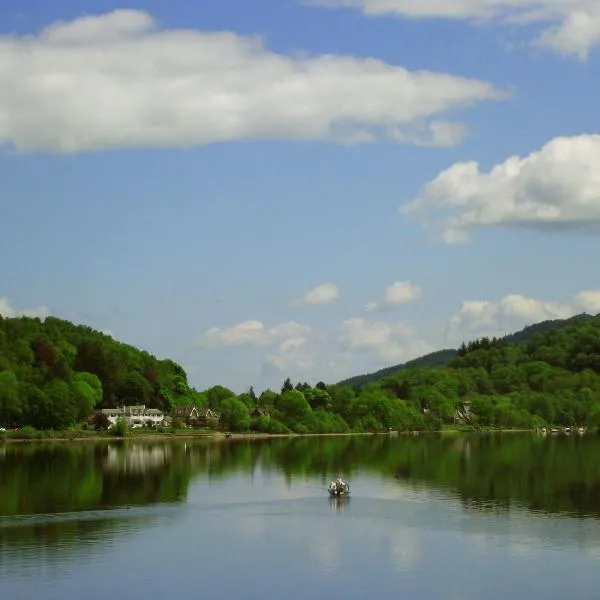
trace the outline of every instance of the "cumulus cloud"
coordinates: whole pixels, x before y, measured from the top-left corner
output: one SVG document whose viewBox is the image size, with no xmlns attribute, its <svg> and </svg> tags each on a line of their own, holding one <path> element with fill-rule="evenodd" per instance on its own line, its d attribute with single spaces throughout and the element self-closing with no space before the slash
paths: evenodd
<svg viewBox="0 0 600 600">
<path fill-rule="evenodd" d="M 421 215 L 426 228 L 433 227 L 441 230 L 441 239 L 447 243 L 467 242 L 471 230 L 484 227 L 515 226 L 541 230 L 554 229 L 600 231 L 600 135 L 581 135 L 570 137 L 559 137 L 550 141 L 539 150 L 524 157 L 512 156 L 486 173 L 481 171 L 478 162 L 456 163 L 425 185 L 415 199 L 403 207 L 400 211 Z"/>
<path fill-rule="evenodd" d="M 542 24 L 542 32 L 531 44 L 551 49 L 561 54 L 577 56 L 580 60 L 585 60 L 593 48 L 600 43 L 600 5 L 597 0 L 306 0 L 307 4 L 335 7 L 343 7 L 361 10 L 365 15 L 373 17 L 395 16 L 413 19 L 439 18 L 453 20 L 461 20 L 479 24 L 485 24 L 493 22 L 522 26 L 534 24 Z"/>
<path fill-rule="evenodd" d="M 429 344 L 420 340 L 413 339 L 414 331 L 408 324 L 402 323 L 391 324 L 383 321 L 371 321 L 360 318 L 353 318 L 342 322 L 340 341 L 343 351 L 364 351 L 373 353 L 385 362 L 394 362 L 409 359 L 431 350 Z"/>
<path fill-rule="evenodd" d="M 310 306 L 328 304 L 335 302 L 339 299 L 340 296 L 338 287 L 332 283 L 324 283 L 326 284 L 319 285 L 310 290 L 300 298 L 296 299 L 293 303 L 294 306 Z"/>
<path fill-rule="evenodd" d="M 371 312 L 383 310 L 396 307 L 408 303 L 412 302 L 420 298 L 422 294 L 421 287 L 409 281 L 400 281 L 394 283 L 387 287 L 384 300 L 380 302 L 369 302 L 366 307 L 367 312 Z"/>
<path fill-rule="evenodd" d="M 265 366 L 270 367 L 278 371 L 287 373 L 292 372 L 304 371 L 313 368 L 315 364 L 307 345 L 308 341 L 305 337 L 294 337 L 284 341 L 278 346 L 277 351 L 266 355 L 265 360 Z"/>
<path fill-rule="evenodd" d="M 600 312 L 600 290 L 589 290 L 578 293 L 570 302 L 564 303 L 546 301 L 515 294 L 511 294 L 504 297 L 497 302 L 486 300 L 464 301 L 460 309 L 452 316 L 446 333 L 447 337 L 453 341 L 460 341 L 485 335 L 502 335 L 513 331 L 518 328 L 546 320 L 569 318 L 581 312 L 596 313 Z"/>
<path fill-rule="evenodd" d="M 293 321 L 283 323 L 267 328 L 260 320 L 250 320 L 228 327 L 215 327 L 208 330 L 197 340 L 196 345 L 203 347 L 216 347 L 267 346 L 273 344 L 282 339 L 299 337 L 310 332 L 309 326 L 299 324 Z"/>
<path fill-rule="evenodd" d="M 576 295 L 574 299 L 574 305 L 584 311 L 592 314 L 596 314 L 600 313 L 600 290 L 585 290 Z"/>
<path fill-rule="evenodd" d="M 489 82 L 426 71 L 412 71 L 376 60 L 335 55 L 291 56 L 268 51 L 261 38 L 225 31 L 213 32 L 179 29 L 161 30 L 150 14 L 135 10 L 117 10 L 110 13 L 53 24 L 34 36 L 0 35 L 0 144 L 11 145 L 19 151 L 75 152 L 89 150 L 140 147 L 180 147 L 242 139 L 325 140 L 342 143 L 361 143 L 384 138 L 404 143 L 446 146 L 458 143 L 464 134 L 464 125 L 443 118 L 446 113 L 488 100 L 498 100 L 506 97 Z"/>
<path fill-rule="evenodd" d="M 48 307 L 41 305 L 33 308 L 25 309 L 16 309 L 12 307 L 8 297 L 4 296 L 0 296 L 0 316 L 7 318 L 23 317 L 28 317 L 44 319 L 51 313 Z"/>
</svg>

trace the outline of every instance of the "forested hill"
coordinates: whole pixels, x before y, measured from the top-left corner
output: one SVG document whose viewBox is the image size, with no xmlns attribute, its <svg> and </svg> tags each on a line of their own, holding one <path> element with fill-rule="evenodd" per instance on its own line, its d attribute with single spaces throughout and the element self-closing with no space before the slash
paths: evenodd
<svg viewBox="0 0 600 600">
<path fill-rule="evenodd" d="M 0 424 L 23 423 L 41 428 L 61 428 L 86 419 L 95 407 L 114 407 L 118 404 L 141 404 L 166 410 L 196 393 L 188 385 L 185 371 L 171 360 L 160 360 L 148 353 L 116 341 L 109 336 L 87 327 L 51 317 L 42 320 L 35 318 L 4 318 L 0 315 Z"/>
<path fill-rule="evenodd" d="M 456 357 L 458 349 L 442 349 L 428 354 L 399 365 L 388 367 L 372 373 L 355 376 L 342 381 L 338 385 L 350 386 L 359 389 L 369 383 L 388 377 L 401 370 L 428 367 L 441 367 L 449 364 L 452 359 Z M 558 320 L 548 320 L 528 326 L 514 333 L 507 335 L 502 338 L 506 343 L 515 344 L 526 342 L 539 333 L 571 325 L 580 321 L 593 318 L 586 314 L 580 314 L 568 319 Z"/>
<path fill-rule="evenodd" d="M 549 425 L 600 425 L 600 317 L 583 316 L 564 322 L 544 322 L 502 339 L 482 338 L 461 346 L 445 366 L 424 367 L 406 366 L 392 375 L 364 385 L 361 389 L 346 385 L 311 384 L 285 380 L 280 390 L 264 390 L 257 398 L 252 388 L 239 395 L 221 385 L 199 392 L 189 386 L 183 368 L 169 360 L 160 360 L 148 353 L 118 342 L 99 332 L 58 319 L 0 318 L 0 427 L 29 425 L 42 429 L 60 429 L 87 422 L 95 408 L 129 404 L 143 404 L 166 411 L 181 404 L 209 407 L 222 415 L 218 426 L 234 430 L 255 430 L 274 433 L 384 432 L 390 430 L 439 430 L 443 424 L 453 424 L 457 417 L 473 426 L 527 428 Z"/>
</svg>

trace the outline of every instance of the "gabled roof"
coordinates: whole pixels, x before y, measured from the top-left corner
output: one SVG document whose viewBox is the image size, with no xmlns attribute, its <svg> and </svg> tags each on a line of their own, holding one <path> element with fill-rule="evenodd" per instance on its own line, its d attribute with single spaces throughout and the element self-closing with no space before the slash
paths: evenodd
<svg viewBox="0 0 600 600">
<path fill-rule="evenodd" d="M 198 413 L 199 417 L 204 418 L 210 418 L 217 419 L 221 416 L 220 415 L 209 407 L 203 407 L 199 409 L 198 408 Z"/>
<path fill-rule="evenodd" d="M 184 417 L 189 418 L 194 417 L 198 417 L 198 408 L 193 405 L 186 405 L 184 406 L 178 406 L 173 408 L 172 412 L 174 416 Z"/>
</svg>

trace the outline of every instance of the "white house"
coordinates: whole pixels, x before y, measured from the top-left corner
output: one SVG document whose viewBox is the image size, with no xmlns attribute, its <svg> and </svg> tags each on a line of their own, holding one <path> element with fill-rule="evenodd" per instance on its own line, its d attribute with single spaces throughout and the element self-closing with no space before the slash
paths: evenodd
<svg viewBox="0 0 600 600">
<path fill-rule="evenodd" d="M 110 423 L 110 426 L 114 426 L 119 418 L 124 419 L 128 426 L 132 428 L 138 428 L 146 426 L 157 426 L 161 424 L 165 421 L 165 416 L 162 410 L 146 408 L 145 405 L 136 405 L 132 406 L 125 406 L 113 409 L 101 409 L 101 413 L 105 415 Z"/>
</svg>

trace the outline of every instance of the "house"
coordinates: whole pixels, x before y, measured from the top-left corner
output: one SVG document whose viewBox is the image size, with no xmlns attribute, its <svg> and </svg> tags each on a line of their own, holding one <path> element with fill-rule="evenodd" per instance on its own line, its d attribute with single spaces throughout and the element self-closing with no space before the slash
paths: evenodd
<svg viewBox="0 0 600 600">
<path fill-rule="evenodd" d="M 105 415 L 110 423 L 110 427 L 116 425 L 118 419 L 124 419 L 128 426 L 134 428 L 138 428 L 146 426 L 155 427 L 164 424 L 165 420 L 165 416 L 162 410 L 148 408 L 144 405 L 135 405 L 131 406 L 127 406 L 111 409 L 101 409 L 99 412 Z"/>
<path fill-rule="evenodd" d="M 183 406 L 178 406 L 173 408 L 172 413 L 172 417 L 180 419 L 188 425 L 192 426 L 197 425 L 199 417 L 198 408 L 193 405 L 187 405 Z"/>
<path fill-rule="evenodd" d="M 201 426 L 210 427 L 214 427 L 218 425 L 220 418 L 220 414 L 207 407 L 202 408 L 198 409 L 198 424 Z"/>
<path fill-rule="evenodd" d="M 208 407 L 204 407 L 200 408 L 192 405 L 175 407 L 172 412 L 173 417 L 181 419 L 188 425 L 194 427 L 215 427 L 218 425 L 220 418 L 220 414 Z"/>
<path fill-rule="evenodd" d="M 471 407 L 471 401 L 465 400 L 462 404 L 456 408 L 454 416 L 454 424 L 471 424 L 472 420 Z"/>
<path fill-rule="evenodd" d="M 253 407 L 249 410 L 251 418 L 266 417 L 270 417 L 270 414 L 267 408 L 263 407 Z"/>
</svg>

